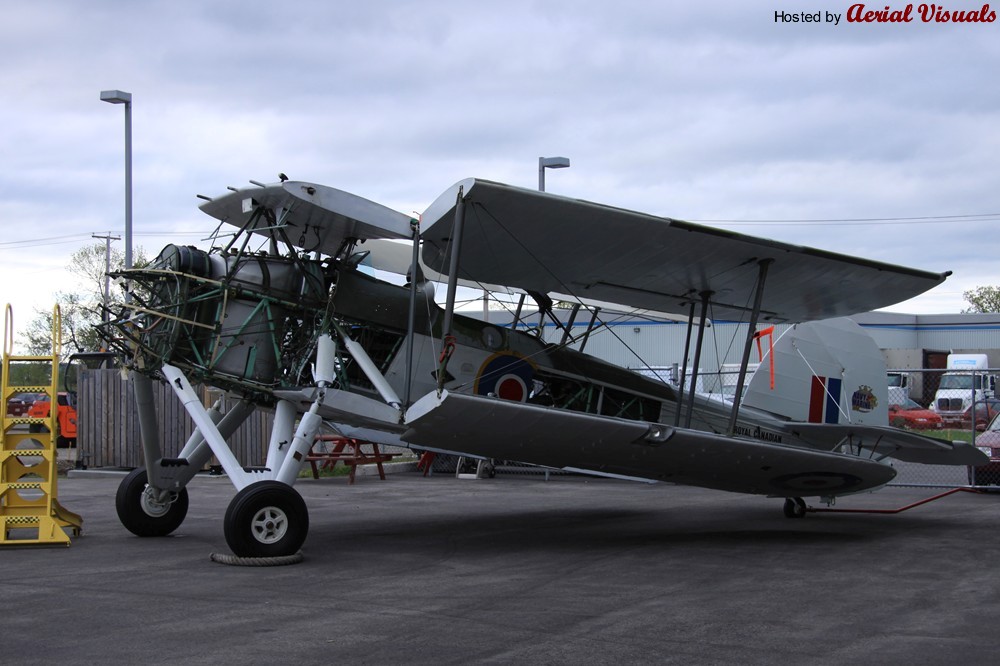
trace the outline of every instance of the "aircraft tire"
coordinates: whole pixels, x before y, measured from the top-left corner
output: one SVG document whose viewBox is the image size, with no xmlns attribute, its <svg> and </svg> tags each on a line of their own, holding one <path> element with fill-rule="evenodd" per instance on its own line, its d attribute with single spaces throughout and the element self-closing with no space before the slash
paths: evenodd
<svg viewBox="0 0 1000 666">
<path fill-rule="evenodd" d="M 307 507 L 300 494 L 289 485 L 277 481 L 270 480 L 253 483 L 239 491 L 228 506 L 224 521 L 224 530 L 227 543 L 236 556 L 249 558 L 262 557 L 270 558 L 294 555 L 298 552 L 308 533 L 309 520 Z"/>
<path fill-rule="evenodd" d="M 786 498 L 784 503 L 783 510 L 785 516 L 789 518 L 803 518 L 806 514 L 806 505 L 803 499 L 798 497 L 793 498 Z"/>
<path fill-rule="evenodd" d="M 119 486 L 116 495 L 116 509 L 122 525 L 135 535 L 142 537 L 166 536 L 178 528 L 185 519 L 188 508 L 188 494 L 185 488 L 174 494 L 172 501 L 166 504 L 153 503 L 145 493 L 148 483 L 147 471 L 143 468 L 137 468 L 127 475 Z"/>
</svg>

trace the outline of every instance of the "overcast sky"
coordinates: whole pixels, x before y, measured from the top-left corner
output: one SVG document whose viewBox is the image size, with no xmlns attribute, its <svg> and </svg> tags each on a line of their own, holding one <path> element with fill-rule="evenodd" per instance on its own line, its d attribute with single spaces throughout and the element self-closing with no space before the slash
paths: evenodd
<svg viewBox="0 0 1000 666">
<path fill-rule="evenodd" d="M 978 285 L 1000 284 L 1000 85 L 1000 23 L 847 23 L 848 0 L 708 0 L 698 3 L 634 1 L 405 1 L 109 0 L 35 0 L 5 5 L 0 30 L 0 220 L 0 301 L 14 303 L 18 331 L 32 316 L 32 302 L 50 309 L 53 290 L 67 287 L 66 261 L 95 234 L 124 235 L 124 124 L 122 107 L 99 102 L 100 90 L 119 89 L 133 93 L 135 243 L 152 256 L 166 243 L 201 244 L 213 221 L 197 209 L 196 194 L 219 195 L 230 185 L 275 181 L 278 173 L 343 189 L 407 213 L 421 211 L 454 182 L 472 176 L 535 188 L 538 156 L 567 155 L 573 167 L 547 173 L 548 191 L 752 234 L 954 275 L 941 288 L 892 309 L 912 313 L 955 313 L 967 306 L 961 293 Z M 820 23 L 776 22 L 775 11 L 819 13 Z M 982 8 L 982 1 L 955 0 L 949 9 Z M 839 26 L 824 19 L 840 13 Z"/>
</svg>

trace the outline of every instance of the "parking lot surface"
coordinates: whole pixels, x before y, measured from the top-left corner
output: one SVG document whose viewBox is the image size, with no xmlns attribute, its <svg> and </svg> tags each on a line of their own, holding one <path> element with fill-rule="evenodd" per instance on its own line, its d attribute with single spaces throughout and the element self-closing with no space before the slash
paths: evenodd
<svg viewBox="0 0 1000 666">
<path fill-rule="evenodd" d="M 118 522 L 113 502 L 120 476 L 83 475 L 60 479 L 59 501 L 84 517 L 84 534 L 69 547 L 9 548 L 0 551 L 5 602 L 2 661 L 11 664 L 171 663 L 194 664 L 323 663 L 390 664 L 542 663 L 551 664 L 831 664 L 860 663 L 899 664 L 994 663 L 1000 644 L 996 625 L 1000 585 L 995 574 L 1000 495 L 961 493 L 894 515 L 811 513 L 801 520 L 784 518 L 780 500 L 680 487 L 574 477 L 460 480 L 444 475 L 393 474 L 385 481 L 367 477 L 351 487 L 344 478 L 305 479 L 296 484 L 309 506 L 311 527 L 300 564 L 277 567 L 238 567 L 212 562 L 211 553 L 228 553 L 221 520 L 235 491 L 226 478 L 200 476 L 189 486 L 190 508 L 186 522 L 171 537 L 142 539 L 129 534 Z M 837 508 L 896 508 L 935 493 L 936 489 L 890 489 L 837 501 Z"/>
</svg>

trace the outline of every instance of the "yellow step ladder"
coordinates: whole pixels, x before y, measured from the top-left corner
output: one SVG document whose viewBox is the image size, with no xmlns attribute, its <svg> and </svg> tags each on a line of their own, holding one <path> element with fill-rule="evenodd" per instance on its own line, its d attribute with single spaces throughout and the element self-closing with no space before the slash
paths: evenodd
<svg viewBox="0 0 1000 666">
<path fill-rule="evenodd" d="M 0 545 L 70 544 L 70 538 L 64 528 L 69 528 L 75 537 L 81 533 L 82 518 L 61 506 L 57 499 L 57 466 L 59 353 L 61 349 L 61 314 L 58 304 L 53 310 L 51 355 L 13 355 L 13 324 L 12 309 L 8 303 L 5 313 L 4 342 L 0 391 L 3 427 L 0 431 Z M 10 415 L 7 409 L 8 400 L 20 393 L 46 394 L 49 398 L 50 412 L 44 419 Z M 16 385 L 11 382 L 11 362 L 16 366 L 25 363 L 33 363 L 48 370 L 48 385 Z M 31 426 L 44 426 L 48 432 L 30 432 Z"/>
</svg>

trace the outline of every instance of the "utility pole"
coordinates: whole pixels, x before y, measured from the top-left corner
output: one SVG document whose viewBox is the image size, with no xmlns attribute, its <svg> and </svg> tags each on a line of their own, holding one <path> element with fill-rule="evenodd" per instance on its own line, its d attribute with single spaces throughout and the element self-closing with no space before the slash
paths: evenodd
<svg viewBox="0 0 1000 666">
<path fill-rule="evenodd" d="M 96 234 L 92 234 L 92 238 L 103 239 L 106 241 L 106 259 L 105 280 L 103 298 L 102 321 L 108 322 L 110 291 L 110 261 L 111 259 L 110 244 L 112 240 L 120 240 L 120 236 L 112 236 L 109 232 L 103 236 Z"/>
</svg>

